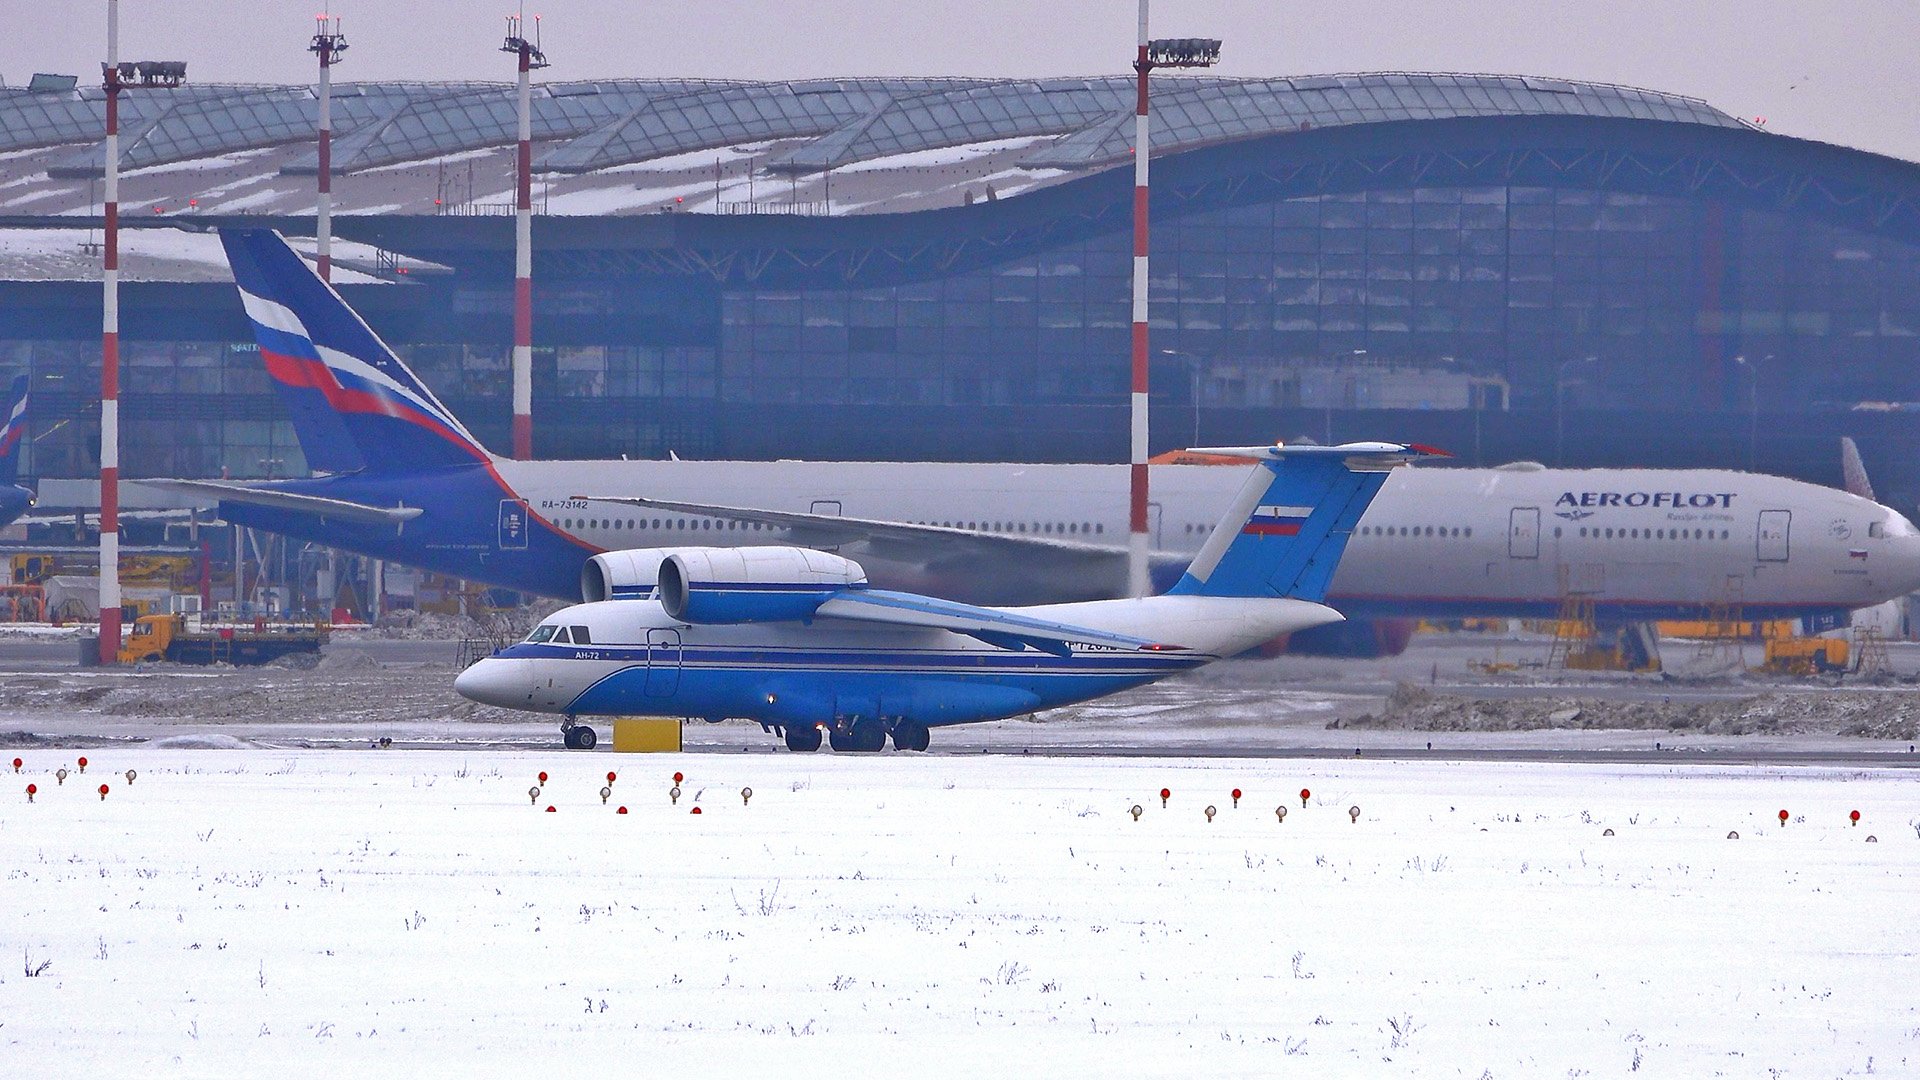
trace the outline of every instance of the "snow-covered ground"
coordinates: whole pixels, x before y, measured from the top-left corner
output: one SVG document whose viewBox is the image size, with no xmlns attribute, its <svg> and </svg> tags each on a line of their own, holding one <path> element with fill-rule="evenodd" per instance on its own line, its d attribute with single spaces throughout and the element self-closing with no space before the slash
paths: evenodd
<svg viewBox="0 0 1920 1080">
<path fill-rule="evenodd" d="M 71 750 L 31 748 L 0 796 L 0 1060 L 31 1076 L 457 1075 L 1386 1076 L 1460 1077 L 1913 1075 L 1920 1070 L 1920 998 L 1912 991 L 1920 937 L 1920 792 L 1908 771 L 1799 768 L 1567 767 L 1473 763 L 704 754 L 648 757 L 550 752 L 198 750 L 153 745 L 96 750 L 83 777 Z M 620 772 L 608 805 L 598 795 L 608 769 Z M 674 771 L 687 774 L 677 806 L 668 799 Z"/>
</svg>

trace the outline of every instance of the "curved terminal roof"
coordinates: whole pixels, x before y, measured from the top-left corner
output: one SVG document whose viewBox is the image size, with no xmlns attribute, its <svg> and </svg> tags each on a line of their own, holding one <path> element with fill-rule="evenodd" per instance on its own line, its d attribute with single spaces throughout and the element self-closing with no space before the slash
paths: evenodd
<svg viewBox="0 0 1920 1080">
<path fill-rule="evenodd" d="M 1021 80 L 870 78 L 769 82 L 714 80 L 606 80 L 540 85 L 534 97 L 533 128 L 546 172 L 583 173 L 725 146 L 798 139 L 766 164 L 801 174 L 923 151 L 1010 139 L 1053 137 L 1021 159 L 1025 167 L 1076 170 L 1108 166 L 1132 153 L 1132 77 Z M 1159 77 L 1153 82 L 1153 153 L 1317 127 L 1456 117 L 1565 115 L 1632 118 L 1723 127 L 1744 127 L 1743 122 L 1696 99 L 1617 86 L 1517 76 L 1385 73 L 1262 79 Z M 515 89 L 508 83 L 349 83 L 333 90 L 334 165 L 342 174 L 507 145 L 516 138 Z M 123 95 L 122 168 L 136 169 L 294 143 L 310 138 L 317 121 L 316 91 L 309 86 L 190 85 L 172 90 L 134 89 Z M 54 175 L 97 175 L 105 106 L 101 89 L 43 91 L 0 87 L 0 153 L 71 145 L 77 149 L 48 168 Z M 313 172 L 318 164 L 310 152 L 283 165 L 285 173 Z"/>
</svg>

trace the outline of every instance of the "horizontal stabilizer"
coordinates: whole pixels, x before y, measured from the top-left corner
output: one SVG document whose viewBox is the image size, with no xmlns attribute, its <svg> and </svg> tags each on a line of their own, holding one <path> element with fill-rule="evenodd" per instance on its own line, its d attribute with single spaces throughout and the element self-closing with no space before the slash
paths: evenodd
<svg viewBox="0 0 1920 1080">
<path fill-rule="evenodd" d="M 874 623 L 942 629 L 972 636 L 995 646 L 1014 650 L 1029 647 L 1064 656 L 1076 644 L 1132 651 L 1173 648 L 1135 637 L 1045 620 L 998 609 L 974 606 L 915 594 L 862 588 L 841 593 L 817 607 L 815 617 L 828 617 Z"/>
<path fill-rule="evenodd" d="M 422 508 L 399 505 L 388 508 L 343 500 L 220 481 L 165 479 L 144 479 L 127 482 L 159 489 L 206 496 L 221 501 L 238 502 L 307 514 L 324 519 L 371 524 L 401 525 L 423 514 Z"/>
</svg>

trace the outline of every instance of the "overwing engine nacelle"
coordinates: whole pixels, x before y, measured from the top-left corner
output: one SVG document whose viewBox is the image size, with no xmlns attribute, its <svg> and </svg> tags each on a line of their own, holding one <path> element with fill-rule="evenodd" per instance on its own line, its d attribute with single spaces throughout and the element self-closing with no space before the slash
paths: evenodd
<svg viewBox="0 0 1920 1080">
<path fill-rule="evenodd" d="M 865 587 L 866 575 L 860 564 L 835 555 L 797 547 L 766 546 L 735 548 L 693 547 L 644 548 L 607 552 L 591 558 L 582 570 L 582 598 L 587 602 L 615 599 L 644 599 L 657 594 L 671 617 L 690 623 L 727 623 L 798 620 L 810 617 L 823 602 L 846 589 Z"/>
<path fill-rule="evenodd" d="M 663 560 L 658 569 L 659 599 L 668 616 L 689 623 L 736 623 L 790 621 L 810 618 L 822 603 L 845 591 L 866 586 L 866 576 L 860 564 L 839 556 L 803 548 L 771 547 L 685 549 Z"/>
</svg>

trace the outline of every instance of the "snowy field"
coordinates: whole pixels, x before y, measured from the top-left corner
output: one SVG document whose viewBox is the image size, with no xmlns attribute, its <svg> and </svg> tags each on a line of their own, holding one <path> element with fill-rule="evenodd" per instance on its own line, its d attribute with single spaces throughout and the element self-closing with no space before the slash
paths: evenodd
<svg viewBox="0 0 1920 1080">
<path fill-rule="evenodd" d="M 97 748 L 83 777 L 71 750 L 27 749 L 0 802 L 0 1060 L 32 1076 L 460 1075 L 899 1076 L 1774 1077 L 1920 1074 L 1919 790 L 1911 772 L 1809 768 L 1595 767 L 1368 761 L 1227 761 L 881 756 L 190 749 Z M 668 799 L 674 771 L 687 774 L 677 806 Z"/>
</svg>

